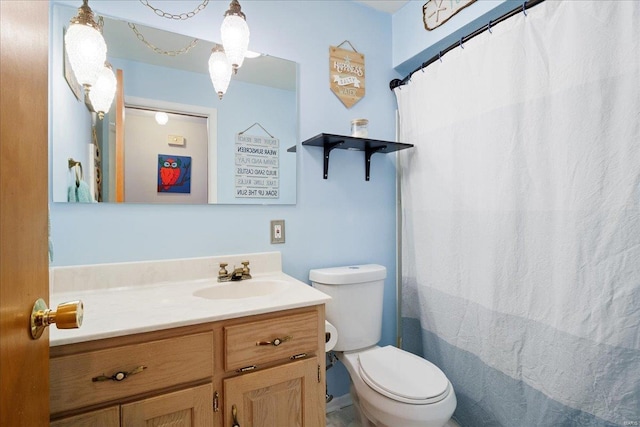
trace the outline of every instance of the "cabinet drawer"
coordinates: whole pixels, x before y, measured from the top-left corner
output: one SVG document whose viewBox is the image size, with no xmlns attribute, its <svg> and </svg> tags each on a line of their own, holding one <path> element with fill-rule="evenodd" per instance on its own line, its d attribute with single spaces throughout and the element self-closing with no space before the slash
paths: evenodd
<svg viewBox="0 0 640 427">
<path fill-rule="evenodd" d="M 312 312 L 284 316 L 276 318 L 224 327 L 225 351 L 225 371 L 235 370 L 253 365 L 259 366 L 261 364 L 282 360 L 301 353 L 315 353 L 318 346 L 318 319 L 317 312 Z M 275 342 L 276 338 L 282 342 L 278 345 L 269 344 L 261 345 L 259 343 Z"/>
<path fill-rule="evenodd" d="M 122 398 L 211 377 L 213 373 L 213 332 L 197 334 L 105 349 L 54 358 L 50 360 L 50 409 L 53 414 Z M 145 369 L 120 381 L 93 381 L 98 376 L 111 376 L 119 372 L 130 372 L 144 365 Z"/>
</svg>

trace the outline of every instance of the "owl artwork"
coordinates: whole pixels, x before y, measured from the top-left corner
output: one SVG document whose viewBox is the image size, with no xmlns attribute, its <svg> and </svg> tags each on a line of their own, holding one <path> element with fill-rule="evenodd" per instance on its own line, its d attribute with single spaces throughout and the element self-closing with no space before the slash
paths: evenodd
<svg viewBox="0 0 640 427">
<path fill-rule="evenodd" d="M 158 192 L 190 193 L 191 169 L 191 157 L 166 155 L 158 154 Z"/>
</svg>

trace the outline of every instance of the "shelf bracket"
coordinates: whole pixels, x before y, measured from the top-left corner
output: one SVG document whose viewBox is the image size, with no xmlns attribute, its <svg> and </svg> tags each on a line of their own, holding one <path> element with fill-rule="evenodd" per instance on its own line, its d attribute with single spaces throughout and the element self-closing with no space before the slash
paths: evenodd
<svg viewBox="0 0 640 427">
<path fill-rule="evenodd" d="M 328 143 L 328 142 L 324 144 L 324 179 L 327 179 L 328 177 L 329 158 L 331 150 L 332 150 L 343 144 L 344 144 L 344 140 L 335 142 L 331 143 Z"/>
<path fill-rule="evenodd" d="M 365 177 L 366 181 L 370 181 L 370 160 L 372 155 L 377 152 L 386 149 L 387 145 L 381 145 L 383 146 L 370 147 L 366 147 L 365 150 L 365 171 L 366 175 Z"/>
</svg>

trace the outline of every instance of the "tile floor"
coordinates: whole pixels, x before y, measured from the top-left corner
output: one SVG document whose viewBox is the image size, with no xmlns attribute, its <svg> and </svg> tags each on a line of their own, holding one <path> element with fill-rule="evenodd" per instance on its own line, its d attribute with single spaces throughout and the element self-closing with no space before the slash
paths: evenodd
<svg viewBox="0 0 640 427">
<path fill-rule="evenodd" d="M 326 427 L 360 427 L 360 423 L 356 419 L 354 408 L 352 405 L 350 405 L 334 411 L 327 414 L 326 419 Z"/>
<path fill-rule="evenodd" d="M 326 427 L 360 427 L 360 423 L 357 419 L 353 405 L 348 405 L 350 406 L 343 407 L 327 414 L 326 421 Z M 450 420 L 444 427 L 460 427 L 454 420 Z"/>
</svg>

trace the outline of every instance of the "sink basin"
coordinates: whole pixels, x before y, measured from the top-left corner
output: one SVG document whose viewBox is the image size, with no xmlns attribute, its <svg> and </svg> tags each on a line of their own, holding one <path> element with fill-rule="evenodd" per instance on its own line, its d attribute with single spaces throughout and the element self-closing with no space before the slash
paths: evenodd
<svg viewBox="0 0 640 427">
<path fill-rule="evenodd" d="M 283 291 L 290 287 L 290 283 L 284 280 L 270 279 L 250 279 L 241 281 L 219 283 L 206 288 L 200 289 L 192 294 L 197 297 L 214 300 L 235 299 L 242 299 L 266 296 Z"/>
</svg>

